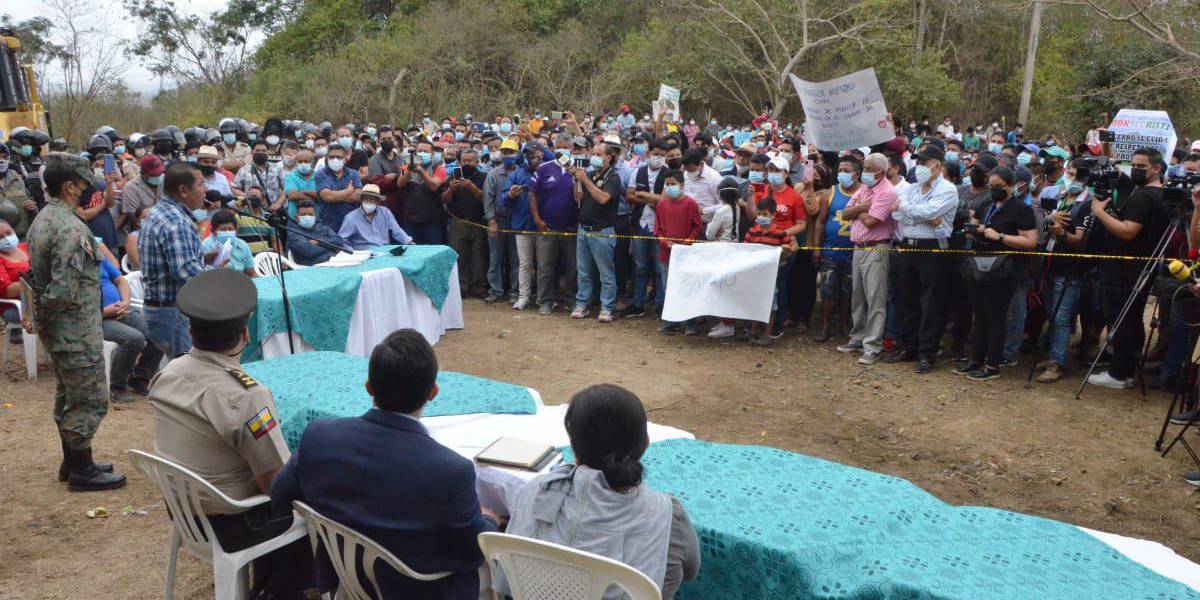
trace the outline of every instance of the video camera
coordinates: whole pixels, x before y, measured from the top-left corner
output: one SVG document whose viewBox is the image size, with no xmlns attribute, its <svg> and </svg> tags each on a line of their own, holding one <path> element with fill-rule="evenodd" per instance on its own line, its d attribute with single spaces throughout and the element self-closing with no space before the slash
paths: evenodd
<svg viewBox="0 0 1200 600">
<path fill-rule="evenodd" d="M 1200 183 L 1200 173 L 1183 172 L 1170 175 L 1164 184 L 1162 193 L 1163 203 L 1185 212 L 1191 208 L 1190 198 L 1193 187 Z"/>
<path fill-rule="evenodd" d="M 1114 163 L 1107 157 L 1090 157 L 1082 159 L 1084 164 L 1077 169 L 1076 180 L 1080 181 L 1083 185 L 1090 188 L 1094 196 L 1102 200 L 1110 199 L 1120 181 L 1121 173 Z"/>
</svg>

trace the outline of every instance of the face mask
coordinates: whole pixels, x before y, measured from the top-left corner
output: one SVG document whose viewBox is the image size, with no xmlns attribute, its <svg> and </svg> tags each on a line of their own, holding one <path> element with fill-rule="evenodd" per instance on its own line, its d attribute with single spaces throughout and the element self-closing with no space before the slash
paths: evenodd
<svg viewBox="0 0 1200 600">
<path fill-rule="evenodd" d="M 266 142 L 271 146 L 275 146 L 275 145 L 279 144 L 280 140 L 279 136 L 275 135 L 268 135 L 266 138 Z"/>
<path fill-rule="evenodd" d="M 710 119 L 710 125 L 717 125 L 717 121 L 716 119 L 712 119 L 711 121 Z"/>
<path fill-rule="evenodd" d="M 649 169 L 654 170 L 658 170 L 662 168 L 664 164 L 665 160 L 663 156 L 650 156 L 648 163 Z"/>
<path fill-rule="evenodd" d="M 755 147 L 758 149 L 762 149 L 766 146 L 765 142 L 764 142 L 759 141 L 754 143 Z"/>
<path fill-rule="evenodd" d="M 363 144 L 361 141 L 357 141 L 355 142 L 354 143 L 354 149 L 359 151 L 363 150 Z"/>
<path fill-rule="evenodd" d="M 436 152 L 432 155 L 431 160 L 434 164 L 441 163 L 443 160 L 443 154 L 440 152 Z M 451 161 L 456 163 L 456 157 Z"/>
<path fill-rule="evenodd" d="M 236 134 L 223 134 L 222 139 L 223 143 L 227 146 L 233 146 L 236 142 Z"/>
<path fill-rule="evenodd" d="M 296 171 L 302 175 L 306 176 L 312 173 L 313 167 L 311 163 L 298 163 L 296 166 Z"/>
<path fill-rule="evenodd" d="M 134 156 L 140 158 L 146 154 L 146 148 L 142 148 L 138 147 L 140 148 L 134 148 L 133 152 Z"/>
<path fill-rule="evenodd" d="M 268 157 L 266 154 L 258 153 L 252 154 L 252 159 L 253 163 L 257 166 L 263 166 L 267 163 Z"/>
<path fill-rule="evenodd" d="M 517 163 L 518 157 L 514 156 L 502 156 L 501 161 L 506 169 L 510 169 L 514 167 Z"/>
<path fill-rule="evenodd" d="M 502 133 L 507 134 L 512 131 L 512 125 L 509 123 L 501 123 L 499 128 Z"/>
<path fill-rule="evenodd" d="M 10 162 L 6 159 L 0 161 L 0 174 L 6 173 L 9 168 Z"/>
<path fill-rule="evenodd" d="M 1067 194 L 1072 196 L 1076 196 L 1082 193 L 1084 189 L 1083 183 L 1078 182 L 1071 182 L 1067 187 Z"/>
<path fill-rule="evenodd" d="M 314 149 L 315 145 L 315 141 L 311 139 L 305 140 L 304 144 L 306 148 L 311 150 Z"/>
<path fill-rule="evenodd" d="M 764 179 L 764 173 L 761 171 L 750 171 L 748 177 L 749 181 L 754 184 L 759 184 L 763 183 Z"/>
<path fill-rule="evenodd" d="M 713 160 L 713 168 L 719 172 L 723 172 L 728 171 L 731 167 L 731 160 L 723 158 L 718 158 Z"/>
<path fill-rule="evenodd" d="M 991 199 L 995 202 L 1001 202 L 1005 200 L 1010 196 L 1007 190 L 1003 188 L 990 188 L 990 195 Z"/>
<path fill-rule="evenodd" d="M 195 220 L 198 222 L 206 220 L 208 217 L 208 211 L 202 208 L 192 210 L 192 214 Z"/>
<path fill-rule="evenodd" d="M 231 241 L 237 237 L 236 231 L 217 231 L 216 236 L 217 240 L 221 242 Z"/>
<path fill-rule="evenodd" d="M 848 173 L 842 172 L 838 174 L 838 180 L 839 184 L 843 187 L 849 187 L 853 186 L 854 182 L 853 173 Z"/>
<path fill-rule="evenodd" d="M 768 176 L 768 181 L 772 187 L 781 187 L 784 183 L 784 175 L 781 173 L 770 173 Z"/>
<path fill-rule="evenodd" d="M 918 165 L 915 169 L 915 176 L 918 184 L 923 185 L 929 181 L 932 177 L 932 172 L 929 167 L 922 165 Z"/>
<path fill-rule="evenodd" d="M 298 130 L 294 132 L 294 137 L 298 140 L 302 139 L 303 135 L 303 131 Z"/>
<path fill-rule="evenodd" d="M 381 151 L 384 155 L 388 155 L 392 153 L 394 149 L 394 144 L 390 141 L 383 141 L 381 144 Z"/>
<path fill-rule="evenodd" d="M 590 157 L 590 166 L 595 169 L 601 169 L 604 165 L 604 161 L 603 157 L 594 155 Z"/>
<path fill-rule="evenodd" d="M 303 228 L 307 229 L 311 229 L 315 226 L 315 222 L 316 218 L 315 215 L 302 215 L 297 218 L 299 225 Z"/>
<path fill-rule="evenodd" d="M 328 154 L 328 149 L 326 146 L 316 147 L 314 151 L 317 157 L 324 157 Z"/>
<path fill-rule="evenodd" d="M 163 175 L 160 175 L 154 176 L 150 176 L 146 178 L 146 184 L 153 186 L 160 186 L 163 180 Z"/>
<path fill-rule="evenodd" d="M 335 172 L 341 171 L 344 165 L 344 160 L 340 158 L 329 158 L 326 162 L 329 169 Z"/>
<path fill-rule="evenodd" d="M 666 160 L 667 167 L 673 170 L 677 170 L 681 168 L 682 165 L 681 158 L 671 158 Z"/>
<path fill-rule="evenodd" d="M 194 155 L 190 155 L 185 157 L 185 161 L 189 163 L 196 164 L 197 162 L 197 157 Z"/>
<path fill-rule="evenodd" d="M 995 143 L 990 143 L 988 146 L 989 152 L 996 155 L 1000 154 L 1003 148 L 1001 144 Z"/>
<path fill-rule="evenodd" d="M 15 249 L 17 246 L 19 241 L 18 236 L 14 233 L 12 233 L 3 238 L 0 238 L 0 251 L 9 251 Z"/>
<path fill-rule="evenodd" d="M 366 127 L 366 132 L 369 136 L 373 137 L 377 134 L 377 129 L 374 127 Z"/>
<path fill-rule="evenodd" d="M 862 183 L 869 187 L 873 187 L 877 182 L 875 174 L 871 172 L 864 171 L 861 177 Z"/>
<path fill-rule="evenodd" d="M 216 167 L 211 165 L 200 165 L 199 168 L 202 173 L 205 177 L 209 177 L 213 176 L 216 171 Z"/>
<path fill-rule="evenodd" d="M 1022 166 L 1030 164 L 1032 158 L 1030 154 L 1026 153 L 1022 153 L 1017 156 L 1017 163 Z"/>
<path fill-rule="evenodd" d="M 251 132 L 247 134 L 248 141 L 252 142 L 256 141 L 258 137 L 258 133 L 256 133 Z"/>
<path fill-rule="evenodd" d="M 1130 177 L 1133 184 L 1139 186 L 1145 185 L 1149 182 L 1148 171 L 1146 168 L 1132 167 L 1130 173 Z"/>
<path fill-rule="evenodd" d="M 427 152 L 417 152 L 417 160 L 423 165 L 428 165 L 432 162 L 432 157 L 431 153 Z"/>
<path fill-rule="evenodd" d="M 117 155 L 121 155 L 125 153 L 127 148 L 123 145 L 117 145 L 119 146 L 115 146 L 113 152 Z"/>
<path fill-rule="evenodd" d="M 950 151 L 945 153 L 945 161 L 949 163 L 957 163 L 959 160 L 959 153 L 955 151 Z"/>
<path fill-rule="evenodd" d="M 773 220 L 771 217 L 760 216 L 755 219 L 756 225 L 762 228 L 767 228 L 772 224 Z"/>
<path fill-rule="evenodd" d="M 93 169 L 94 176 L 98 179 L 104 179 L 105 176 L 104 169 L 98 167 Z"/>
<path fill-rule="evenodd" d="M 363 202 L 361 206 L 363 210 L 367 215 L 371 215 L 375 212 L 377 208 L 377 204 L 373 202 Z"/>
<path fill-rule="evenodd" d="M 455 132 L 455 133 L 454 137 L 456 141 L 461 141 L 465 136 L 463 132 L 459 131 L 460 132 Z"/>
<path fill-rule="evenodd" d="M 18 152 L 23 156 L 27 157 L 31 156 L 32 152 L 32 146 L 27 145 L 19 147 Z"/>
<path fill-rule="evenodd" d="M 682 195 L 682 190 L 681 186 L 677 185 L 669 185 L 664 187 L 664 191 L 668 197 L 674 199 L 679 199 Z"/>
<path fill-rule="evenodd" d="M 638 156 L 644 155 L 648 150 L 648 144 L 635 144 L 633 148 L 633 153 Z"/>
<path fill-rule="evenodd" d="M 348 150 L 353 147 L 354 141 L 351 137 L 347 136 L 343 136 L 338 139 L 338 143 L 344 148 Z"/>
<path fill-rule="evenodd" d="M 296 163 L 296 158 L 292 157 L 284 157 L 282 161 L 286 168 L 293 169 Z"/>
</svg>

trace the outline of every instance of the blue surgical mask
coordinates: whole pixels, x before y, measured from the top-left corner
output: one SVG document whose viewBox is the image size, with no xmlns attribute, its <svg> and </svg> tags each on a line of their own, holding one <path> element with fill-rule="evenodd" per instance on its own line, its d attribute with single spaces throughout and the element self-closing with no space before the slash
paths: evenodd
<svg viewBox="0 0 1200 600">
<path fill-rule="evenodd" d="M 509 123 L 500 123 L 499 129 L 502 133 L 507 134 L 512 131 L 512 125 Z"/>
<path fill-rule="evenodd" d="M 850 187 L 854 185 L 854 178 L 852 173 L 840 172 L 838 175 L 838 181 L 841 186 L 845 188 Z"/>
<path fill-rule="evenodd" d="M 221 242 L 231 241 L 237 238 L 237 235 L 235 231 L 217 231 L 216 236 L 217 240 Z"/>
<path fill-rule="evenodd" d="M 253 142 L 257 140 L 258 136 L 256 133 L 251 132 L 247 134 L 247 139 L 251 142 Z"/>
<path fill-rule="evenodd" d="M 113 151 L 115 155 L 121 155 L 125 153 L 127 148 L 123 145 L 117 145 L 119 146 L 115 146 Z"/>
<path fill-rule="evenodd" d="M 764 173 L 761 171 L 755 171 L 753 170 L 749 172 L 748 178 L 750 182 L 755 184 L 759 184 L 763 183 L 764 179 Z"/>
<path fill-rule="evenodd" d="M 359 151 L 363 150 L 363 144 L 361 141 L 357 141 L 355 142 L 354 143 L 354 149 Z"/>
<path fill-rule="evenodd" d="M 590 157 L 590 166 L 595 169 L 599 169 L 604 166 L 604 162 L 603 157 L 594 155 Z"/>
<path fill-rule="evenodd" d="M 713 162 L 713 168 L 719 172 L 724 172 L 729 170 L 732 166 L 732 159 L 722 158 L 715 158 Z"/>
<path fill-rule="evenodd" d="M 4 238 L 0 238 L 0 251 L 9 251 L 14 249 L 18 246 L 19 238 L 15 233 L 11 233 Z"/>
<path fill-rule="evenodd" d="M 338 139 L 338 143 L 344 148 L 348 150 L 352 148 L 354 141 L 352 137 L 347 136 L 343 136 Z"/>
<path fill-rule="evenodd" d="M 27 157 L 31 156 L 33 148 L 29 145 L 25 145 L 18 148 L 18 152 L 23 156 Z"/>
<path fill-rule="evenodd" d="M 988 146 L 989 151 L 993 154 L 998 155 L 1000 154 L 1003 148 L 1001 144 L 995 143 L 990 143 Z"/>
<path fill-rule="evenodd" d="M 222 135 L 222 139 L 223 143 L 227 146 L 231 146 L 235 145 L 236 141 L 236 135 L 231 133 L 227 133 Z"/>
<path fill-rule="evenodd" d="M 377 128 L 373 127 L 367 127 L 366 129 L 366 133 L 373 138 L 374 138 L 377 132 Z"/>
<path fill-rule="evenodd" d="M 503 164 L 506 169 L 510 169 L 515 166 L 518 160 L 518 156 L 502 156 L 501 160 Z"/>
<path fill-rule="evenodd" d="M 771 217 L 760 216 L 756 217 L 755 224 L 762 228 L 768 228 L 772 224 L 773 220 Z"/>
<path fill-rule="evenodd" d="M 208 217 L 208 211 L 202 208 L 192 210 L 192 214 L 195 220 L 198 222 L 206 220 Z"/>
<path fill-rule="evenodd" d="M 296 166 L 296 170 L 300 175 L 306 176 L 312 173 L 313 169 L 312 164 L 308 163 L 298 163 Z"/>
<path fill-rule="evenodd" d="M 297 218 L 298 222 L 302 228 L 308 229 L 312 229 L 315 225 L 316 218 L 315 215 L 302 215 Z"/>
<path fill-rule="evenodd" d="M 10 163 L 9 160 L 5 159 L 0 159 L 0 174 L 5 174 L 10 167 Z"/>
<path fill-rule="evenodd" d="M 1066 191 L 1068 195 L 1075 196 L 1079 195 L 1083 192 L 1084 188 L 1083 184 L 1080 182 L 1071 182 L 1067 187 Z"/>
<path fill-rule="evenodd" d="M 768 181 L 772 186 L 777 187 L 784 185 L 785 178 L 782 173 L 770 173 L 768 176 Z"/>
<path fill-rule="evenodd" d="M 641 156 L 645 154 L 648 150 L 648 145 L 643 143 L 639 143 L 634 145 L 633 149 L 633 153 L 637 156 Z"/>
<path fill-rule="evenodd" d="M 1017 156 L 1016 160 L 1019 165 L 1027 165 L 1031 162 L 1032 158 L 1031 154 L 1026 153 L 1022 153 Z"/>
<path fill-rule="evenodd" d="M 664 187 L 664 191 L 667 196 L 673 199 L 679 199 L 682 195 L 683 191 L 681 186 L 677 185 L 668 185 Z"/>
<path fill-rule="evenodd" d="M 454 135 L 454 137 L 456 141 L 460 141 L 465 138 L 465 134 L 464 133 L 460 131 L 456 131 Z"/>
<path fill-rule="evenodd" d="M 162 184 L 163 178 L 162 174 L 155 176 L 149 176 L 145 179 L 147 184 L 153 186 L 158 186 Z"/>
<path fill-rule="evenodd" d="M 918 184 L 923 185 L 929 181 L 932 177 L 932 170 L 928 167 L 924 165 L 919 165 L 913 170 Z"/>
<path fill-rule="evenodd" d="M 945 161 L 951 163 L 955 163 L 959 161 L 959 153 L 955 151 L 947 151 L 945 154 Z"/>
<path fill-rule="evenodd" d="M 432 160 L 432 154 L 428 152 L 418 152 L 417 155 L 418 161 L 423 165 L 429 165 Z"/>
<path fill-rule="evenodd" d="M 873 172 L 864 172 L 861 177 L 862 183 L 869 187 L 873 187 L 877 183 L 875 175 Z"/>
</svg>

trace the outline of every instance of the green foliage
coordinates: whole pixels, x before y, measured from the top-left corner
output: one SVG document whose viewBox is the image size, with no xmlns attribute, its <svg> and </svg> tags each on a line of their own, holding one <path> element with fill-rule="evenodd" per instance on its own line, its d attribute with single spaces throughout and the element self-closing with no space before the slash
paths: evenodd
<svg viewBox="0 0 1200 600">
<path fill-rule="evenodd" d="M 255 61 L 261 68 L 294 61 L 304 61 L 335 50 L 340 46 L 356 38 L 368 30 L 378 31 L 380 24 L 367 22 L 362 0 L 309 0 L 302 3 L 297 15 L 284 27 L 265 41 L 254 54 Z"/>
</svg>

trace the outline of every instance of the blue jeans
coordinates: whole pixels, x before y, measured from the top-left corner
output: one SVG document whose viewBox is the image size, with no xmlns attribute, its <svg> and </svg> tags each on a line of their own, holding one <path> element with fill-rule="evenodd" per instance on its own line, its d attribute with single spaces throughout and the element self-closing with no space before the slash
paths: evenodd
<svg viewBox="0 0 1200 600">
<path fill-rule="evenodd" d="M 1064 295 L 1056 314 L 1048 314 L 1047 318 L 1051 319 L 1049 334 L 1049 359 L 1060 366 L 1065 365 L 1065 354 L 1067 350 L 1077 309 L 1081 286 L 1078 277 L 1074 278 L 1068 287 L 1068 277 L 1064 275 L 1050 278 L 1046 290 L 1045 305 L 1048 311 L 1053 311 L 1060 294 Z"/>
<path fill-rule="evenodd" d="M 658 275 L 657 279 L 659 290 L 657 295 L 665 299 L 665 289 L 668 276 L 669 266 L 669 256 L 667 261 L 663 261 L 656 256 L 655 261 L 658 268 Z M 682 322 L 687 327 L 697 327 L 698 319 L 694 318 Z M 663 322 L 678 326 L 681 323 L 668 321 L 664 319 Z M 662 301 L 660 301 L 660 315 L 662 307 Z M 656 246 L 657 250 L 657 242 L 654 242 Z"/>
<path fill-rule="evenodd" d="M 509 294 L 513 296 L 517 295 L 519 287 L 519 271 L 515 235 L 501 232 L 497 237 L 488 236 L 489 260 L 487 277 L 491 295 L 503 298 L 505 290 L 503 272 L 504 264 L 507 260 L 509 272 L 508 285 Z M 511 219 L 507 216 L 497 216 L 496 220 L 500 230 L 511 229 Z"/>
<path fill-rule="evenodd" d="M 414 244 L 427 245 L 447 245 L 447 226 L 445 222 L 425 223 L 415 223 L 409 222 L 404 224 L 403 229 L 412 237 Z"/>
<path fill-rule="evenodd" d="M 655 255 L 658 249 L 656 240 L 637 239 L 631 241 L 631 250 L 634 266 L 634 280 L 632 304 L 638 307 L 644 307 L 646 300 L 646 294 L 651 275 L 656 271 L 656 262 Z M 654 301 L 661 307 L 664 291 L 661 280 L 657 279 Z M 653 233 L 639 225 L 633 232 L 637 235 L 649 236 Z"/>
<path fill-rule="evenodd" d="M 1003 360 L 1007 362 L 1016 359 L 1021 345 L 1023 341 L 1027 308 L 1027 299 L 1028 293 L 1032 286 L 1032 279 L 1025 275 L 1017 284 L 1016 290 L 1009 303 L 1006 320 L 1007 326 L 1006 339 L 1003 349 Z"/>
<path fill-rule="evenodd" d="M 612 226 L 598 231 L 587 232 L 580 226 L 576 243 L 577 292 L 575 302 L 576 307 L 585 307 L 591 301 L 594 287 L 592 269 L 598 270 L 600 282 L 600 302 L 602 311 L 615 311 L 617 290 L 614 257 L 617 241 L 614 237 L 599 237 L 613 235 L 615 231 Z"/>
<path fill-rule="evenodd" d="M 170 360 L 188 352 L 192 346 L 189 330 L 189 320 L 175 307 L 155 307 L 145 306 L 143 312 L 148 332 L 148 340 L 158 348 Z"/>
</svg>

